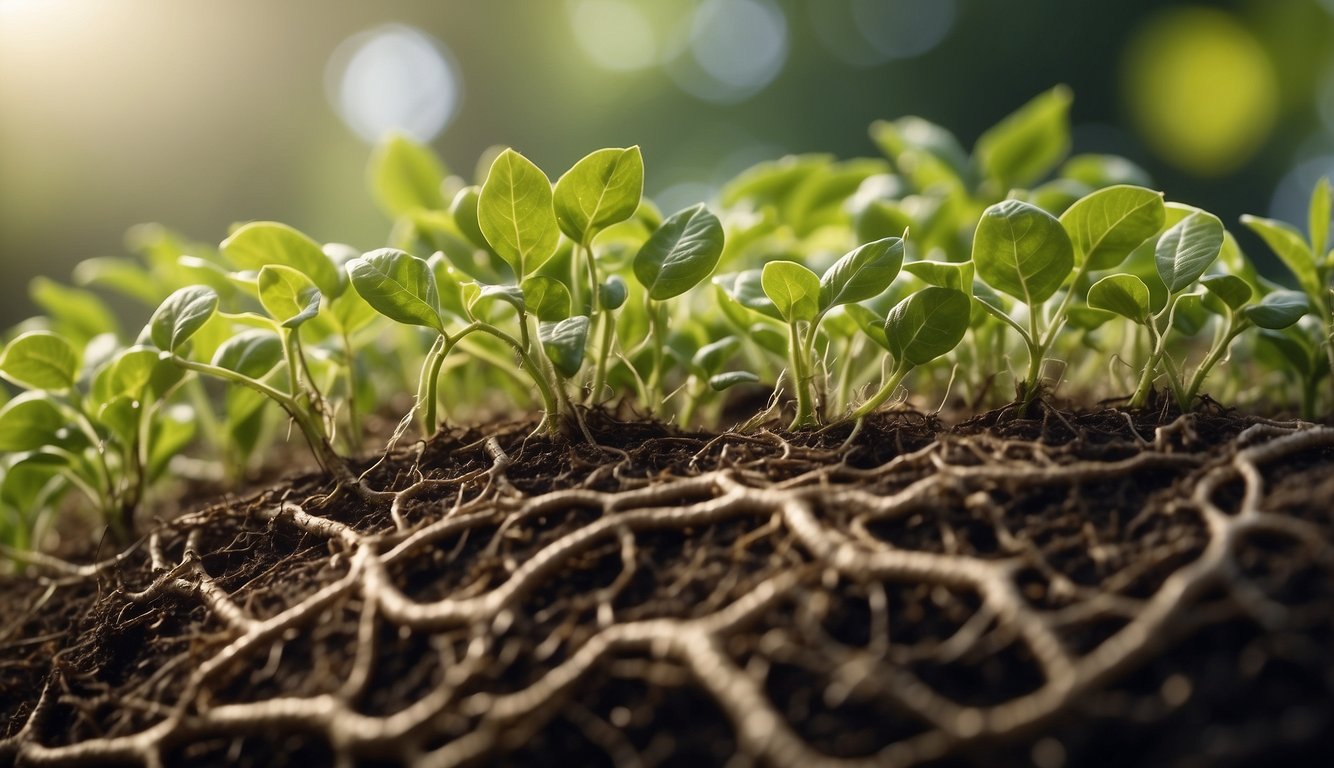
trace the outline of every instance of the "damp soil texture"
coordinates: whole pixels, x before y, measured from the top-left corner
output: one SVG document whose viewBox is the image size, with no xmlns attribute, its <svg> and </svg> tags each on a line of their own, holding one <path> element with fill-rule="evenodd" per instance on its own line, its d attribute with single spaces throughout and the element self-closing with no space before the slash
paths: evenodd
<svg viewBox="0 0 1334 768">
<path fill-rule="evenodd" d="M 916 413 L 881 416 L 856 432 L 691 434 L 589 414 L 594 445 L 529 436 L 530 424 L 454 431 L 364 466 L 360 492 L 309 476 L 243 497 L 199 504 L 113 559 L 39 559 L 0 587 L 0 765 L 612 765 L 616 766 L 1023 765 L 1322 765 L 1334 751 L 1334 428 L 1248 418 L 1215 409 L 1179 417 L 1119 411 L 987 415 L 950 427 Z"/>
</svg>

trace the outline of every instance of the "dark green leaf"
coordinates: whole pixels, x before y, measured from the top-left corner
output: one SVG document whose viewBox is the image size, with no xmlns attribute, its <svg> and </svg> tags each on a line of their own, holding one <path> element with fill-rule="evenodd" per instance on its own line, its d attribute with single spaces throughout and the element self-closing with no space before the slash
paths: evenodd
<svg viewBox="0 0 1334 768">
<path fill-rule="evenodd" d="M 929 286 L 903 300 L 891 310 L 885 321 L 885 332 L 890 351 L 901 365 L 905 361 L 915 365 L 922 365 L 953 350 L 960 342 L 968 328 L 971 311 L 971 301 L 968 295 L 956 290 Z"/>
<path fill-rule="evenodd" d="M 696 286 L 710 275 L 716 266 L 723 250 L 724 240 L 723 228 L 718 219 L 702 203 L 672 214 L 653 234 L 636 255 L 633 266 L 636 277 L 648 291 L 649 297 L 656 301 L 663 301 L 679 295 Z"/>
<path fill-rule="evenodd" d="M 1206 289 L 1233 310 L 1237 310 L 1249 302 L 1253 294 L 1253 288 L 1240 278 L 1234 275 L 1218 275 L 1202 278 L 1201 283 Z"/>
<path fill-rule="evenodd" d="M 746 371 L 732 371 L 717 374 L 710 377 L 708 381 L 710 388 L 715 391 L 723 391 L 737 385 L 758 383 L 760 379 L 756 374 Z"/>
<path fill-rule="evenodd" d="M 1279 330 L 1294 325 L 1310 310 L 1308 299 L 1301 291 L 1277 290 L 1262 298 L 1258 304 L 1246 308 L 1243 313 L 1258 327 L 1271 330 Z"/>
<path fill-rule="evenodd" d="M 613 275 L 598 287 L 599 306 L 605 310 L 617 310 L 623 305 L 628 297 L 628 287 L 624 279 L 617 275 Z"/>
<path fill-rule="evenodd" d="M 741 339 L 734 336 L 727 336 L 718 340 L 705 344 L 698 349 L 691 358 L 691 366 L 705 375 L 711 375 L 717 372 L 737 350 L 741 344 Z"/>
<path fill-rule="evenodd" d="M 1196 211 L 1166 231 L 1159 239 L 1155 249 L 1155 261 L 1158 273 L 1170 293 L 1175 294 L 1194 284 L 1219 255 L 1224 241 L 1224 229 L 1218 218 L 1204 211 Z"/>
<path fill-rule="evenodd" d="M 1316 255 L 1311 252 L 1305 240 L 1295 228 L 1284 222 L 1247 215 L 1243 215 L 1240 220 L 1253 231 L 1257 233 L 1296 277 L 1299 285 L 1309 296 L 1321 294 L 1322 289 L 1317 266 Z"/>
<path fill-rule="evenodd" d="M 576 376 L 584 359 L 590 319 L 586 316 L 576 316 L 552 323 L 539 323 L 538 335 L 545 353 L 559 374 L 567 379 Z"/>
</svg>

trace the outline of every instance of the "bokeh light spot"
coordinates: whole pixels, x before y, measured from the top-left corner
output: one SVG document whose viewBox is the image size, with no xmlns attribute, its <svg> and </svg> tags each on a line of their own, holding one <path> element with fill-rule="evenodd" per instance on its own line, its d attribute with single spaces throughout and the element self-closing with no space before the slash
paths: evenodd
<svg viewBox="0 0 1334 768">
<path fill-rule="evenodd" d="M 1328 177 L 1334 180 L 1334 154 L 1325 154 L 1299 162 L 1288 171 L 1277 184 L 1270 201 L 1268 217 L 1294 224 L 1300 231 L 1306 232 L 1309 202 L 1314 187 L 1321 177 Z"/>
<path fill-rule="evenodd" d="M 953 26 L 957 10 L 953 0 L 852 0 L 852 14 L 862 35 L 886 60 L 911 58 L 924 54 L 937 46 L 945 37 Z"/>
<path fill-rule="evenodd" d="M 657 58 L 657 44 L 650 20 L 642 9 L 624 0 L 575 0 L 567 4 L 569 17 L 576 40 L 584 51 L 595 64 L 608 70 L 627 71 L 642 69 L 655 63 Z"/>
<path fill-rule="evenodd" d="M 778 74 L 788 56 L 788 32 L 785 14 L 770 0 L 704 0 L 695 11 L 676 46 L 667 70 L 681 88 L 697 98 L 717 103 L 734 103 L 742 101 L 764 89 Z"/>
<path fill-rule="evenodd" d="M 418 29 L 400 24 L 390 24 L 361 32 L 345 41 L 335 51 L 329 62 L 326 79 L 330 99 L 346 124 L 361 138 L 373 143 L 389 132 L 401 132 L 423 142 L 429 141 L 441 132 L 455 114 L 461 97 L 461 84 L 447 49 L 438 41 Z"/>
<path fill-rule="evenodd" d="M 1278 101 L 1276 75 L 1267 53 L 1248 30 L 1223 11 L 1194 7 L 1164 11 L 1152 17 L 1138 32 L 1127 47 L 1122 91 L 1137 127 L 1148 144 L 1167 161 L 1187 171 L 1206 176 L 1223 175 L 1246 162 L 1268 136 L 1277 117 Z"/>
</svg>

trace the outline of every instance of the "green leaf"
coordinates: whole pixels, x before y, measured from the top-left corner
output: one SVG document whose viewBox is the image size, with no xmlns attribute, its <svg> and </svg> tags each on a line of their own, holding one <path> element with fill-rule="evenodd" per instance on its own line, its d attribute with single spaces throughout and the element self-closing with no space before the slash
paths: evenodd
<svg viewBox="0 0 1334 768">
<path fill-rule="evenodd" d="M 55 328 L 81 346 L 102 333 L 117 333 L 119 325 L 114 315 L 97 295 L 89 291 L 66 286 L 41 276 L 33 279 L 29 285 L 29 294 L 36 305 L 56 324 Z"/>
<path fill-rule="evenodd" d="M 1092 331 L 1097 329 L 1117 315 L 1107 311 L 1089 307 L 1076 305 L 1068 308 L 1067 313 L 1067 319 L 1070 326 L 1074 328 L 1086 331 Z"/>
<path fill-rule="evenodd" d="M 20 394 L 0 409 L 0 452 L 20 452 L 37 450 L 59 442 L 58 433 L 67 426 L 67 419 L 47 394 L 36 392 Z"/>
<path fill-rule="evenodd" d="M 236 372 L 253 379 L 261 379 L 273 370 L 284 358 L 283 343 L 275 333 L 261 330 L 249 330 L 236 335 L 221 345 L 215 354 L 212 363 L 215 366 Z"/>
<path fill-rule="evenodd" d="M 975 146 L 975 154 L 983 171 L 987 176 L 1000 182 L 1003 192 L 1011 187 L 1031 185 L 1049 173 L 1068 154 L 1070 143 L 1068 112 L 1073 99 L 1069 87 L 1057 86 L 1035 98 L 982 135 Z"/>
<path fill-rule="evenodd" d="M 758 375 L 747 371 L 732 371 L 717 374 L 710 377 L 708 383 L 712 390 L 719 392 L 741 384 L 750 384 L 759 383 L 760 379 Z"/>
<path fill-rule="evenodd" d="M 490 246 L 481 230 L 478 217 L 478 207 L 480 199 L 480 186 L 468 186 L 459 190 L 449 208 L 449 212 L 460 233 L 475 247 L 489 250 Z"/>
<path fill-rule="evenodd" d="M 1200 295 L 1191 292 L 1180 297 L 1175 306 L 1172 316 L 1172 327 L 1182 334 L 1193 337 L 1206 327 L 1211 317 L 1210 311 L 1206 308 Z"/>
<path fill-rule="evenodd" d="M 861 246 L 844 255 L 827 270 L 819 280 L 819 310 L 826 310 L 834 306 L 864 301 L 883 293 L 897 276 L 903 264 L 904 242 L 901 237 L 887 237 Z"/>
<path fill-rule="evenodd" d="M 436 156 L 429 148 L 403 135 L 391 135 L 378 145 L 371 156 L 368 169 L 369 185 L 375 200 L 388 215 L 396 218 L 417 209 L 442 210 L 445 204 L 441 190 L 446 170 Z"/>
<path fill-rule="evenodd" d="M 623 278 L 618 275 L 612 275 L 598 289 L 599 306 L 605 310 L 615 310 L 620 308 L 628 298 L 628 286 Z"/>
<path fill-rule="evenodd" d="M 967 293 L 971 292 L 974 279 L 974 264 L 970 261 L 957 263 L 940 261 L 924 260 L 905 264 L 903 269 L 929 285 L 949 288 Z"/>
<path fill-rule="evenodd" d="M 632 217 L 642 197 L 644 167 L 640 148 L 635 146 L 625 149 L 604 149 L 593 152 L 580 160 L 556 182 L 554 192 L 554 209 L 561 231 L 576 242 L 587 245 L 601 229 Z"/>
<path fill-rule="evenodd" d="M 1206 289 L 1233 310 L 1237 310 L 1249 302 L 1253 294 L 1253 289 L 1246 281 L 1234 275 L 1217 275 L 1203 278 L 1200 282 Z"/>
<path fill-rule="evenodd" d="M 270 265 L 260 269 L 257 283 L 260 302 L 272 318 L 286 328 L 296 328 L 318 314 L 321 298 L 318 288 L 303 274 L 297 270 L 279 265 Z"/>
<path fill-rule="evenodd" d="M 702 203 L 673 214 L 655 231 L 639 250 L 632 265 L 637 279 L 648 291 L 649 298 L 659 302 L 675 297 L 694 287 L 709 276 L 716 266 L 723 250 L 724 240 L 723 228 L 718 219 Z"/>
<path fill-rule="evenodd" d="M 196 420 L 191 409 L 182 405 L 167 409 L 159 418 L 154 420 L 149 441 L 150 450 L 147 471 L 150 480 L 157 479 L 168 467 L 170 460 L 184 449 L 194 437 Z"/>
<path fill-rule="evenodd" d="M 440 313 L 440 301 L 435 277 L 428 263 L 403 251 L 386 248 L 371 252 L 360 258 L 348 262 L 347 268 L 352 286 L 377 312 L 399 323 L 432 328 L 443 333 L 444 326 Z"/>
<path fill-rule="evenodd" d="M 973 259 L 979 277 L 989 285 L 1032 306 L 1036 306 L 1052 296 L 1071 273 L 1074 263 L 1073 246 L 1063 227 L 1055 217 L 1032 205 L 1018 200 L 1007 200 L 991 206 L 984 211 L 974 236 Z"/>
<path fill-rule="evenodd" d="M 1170 293 L 1175 294 L 1195 283 L 1220 253 L 1224 240 L 1224 229 L 1218 218 L 1204 211 L 1196 211 L 1166 231 L 1159 239 L 1155 249 L 1155 261 L 1158 273 Z"/>
<path fill-rule="evenodd" d="M 953 350 L 959 344 L 968 328 L 971 311 L 971 299 L 961 291 L 933 286 L 929 286 L 903 300 L 892 309 L 885 320 L 885 333 L 890 352 L 901 365 L 905 361 L 915 365 L 922 365 Z"/>
<path fill-rule="evenodd" d="M 799 263 L 788 261 L 773 261 L 766 264 L 762 271 L 761 284 L 765 293 L 772 302 L 783 319 L 790 323 L 813 320 L 820 310 L 821 281 L 812 271 Z"/>
<path fill-rule="evenodd" d="M 873 310 L 860 304 L 845 305 L 844 310 L 860 329 L 865 334 L 876 344 L 887 351 L 891 351 L 891 346 L 886 335 L 885 318 Z"/>
<path fill-rule="evenodd" d="M 268 265 L 281 265 L 297 270 L 310 279 L 323 295 L 333 298 L 341 294 L 345 287 L 337 267 L 316 241 L 288 225 L 274 222 L 252 222 L 239 227 L 220 246 L 225 258 L 239 269 L 257 271 Z"/>
<path fill-rule="evenodd" d="M 175 353 L 214 316 L 218 304 L 218 294 L 207 286 L 187 286 L 176 291 L 166 298 L 150 318 L 147 330 L 149 341 L 162 350 Z"/>
<path fill-rule="evenodd" d="M 520 286 L 506 285 L 482 286 L 468 304 L 469 311 L 476 315 L 484 312 L 497 301 L 511 306 L 518 312 L 527 312 L 528 310 L 523 290 Z"/>
<path fill-rule="evenodd" d="M 1271 330 L 1280 330 L 1296 324 L 1310 309 L 1308 299 L 1301 291 L 1277 290 L 1265 295 L 1258 304 L 1248 307 L 1242 312 L 1258 327 Z"/>
<path fill-rule="evenodd" d="M 528 311 L 535 315 L 540 321 L 558 321 L 571 317 L 572 298 L 568 288 L 562 283 L 554 278 L 541 275 L 535 275 L 525 279 L 521 287 L 522 297 Z"/>
<path fill-rule="evenodd" d="M 1150 312 L 1150 296 L 1148 287 L 1139 277 L 1128 274 L 1115 274 L 1100 279 L 1090 287 L 1088 294 L 1088 305 L 1093 308 L 1112 312 L 1142 325 L 1147 323 Z"/>
<path fill-rule="evenodd" d="M 741 339 L 735 336 L 727 336 L 701 346 L 694 354 L 691 359 L 691 366 L 698 371 L 706 375 L 715 374 L 741 346 Z"/>
<path fill-rule="evenodd" d="M 1127 159 L 1115 155 L 1082 154 L 1072 157 L 1063 164 L 1060 171 L 1062 177 L 1074 180 L 1095 189 L 1120 185 L 1130 185 L 1146 187 L 1152 184 L 1149 174 L 1143 169 Z"/>
<path fill-rule="evenodd" d="M 585 316 L 576 316 L 552 323 L 539 323 L 538 335 L 545 353 L 559 374 L 566 378 L 572 378 L 577 374 L 583 362 L 589 326 L 589 318 Z"/>
<path fill-rule="evenodd" d="M 1322 177 L 1317 183 L 1313 191 L 1309 208 L 1309 228 L 1311 252 L 1314 255 L 1321 255 L 1326 253 L 1332 213 L 1331 208 L 1331 189 L 1328 177 Z"/>
<path fill-rule="evenodd" d="M 1323 293 L 1315 256 L 1308 248 L 1306 241 L 1295 228 L 1284 222 L 1243 214 L 1241 221 L 1264 240 L 1268 246 L 1297 278 L 1299 286 L 1311 297 Z"/>
<path fill-rule="evenodd" d="M 1160 231 L 1164 223 L 1166 214 L 1162 193 L 1136 186 L 1114 186 L 1096 191 L 1075 202 L 1060 218 L 1075 248 L 1076 264 L 1086 264 L 1091 271 L 1111 269 L 1122 263 L 1137 246 Z"/>
<path fill-rule="evenodd" d="M 507 149 L 494 160 L 479 196 L 478 205 L 478 224 L 488 243 L 514 270 L 520 281 L 553 255 L 559 242 L 560 232 L 554 211 L 552 187 L 548 177 L 532 162 L 512 149 Z"/>
<path fill-rule="evenodd" d="M 750 269 L 734 274 L 720 276 L 714 280 L 727 296 L 741 306 L 777 320 L 783 319 L 773 302 L 766 294 L 762 286 L 762 269 Z"/>
<path fill-rule="evenodd" d="M 20 335 L 11 341 L 0 354 L 0 376 L 18 385 L 30 389 L 60 391 L 73 387 L 80 367 L 79 356 L 71 344 L 63 337 L 48 331 L 31 331 Z"/>
<path fill-rule="evenodd" d="M 184 374 L 181 369 L 162 359 L 160 351 L 149 346 L 132 346 L 118 352 L 107 365 L 100 370 L 93 382 L 91 396 L 95 402 L 107 403 L 116 397 L 123 396 L 134 400 L 157 399 L 178 383 Z"/>
</svg>

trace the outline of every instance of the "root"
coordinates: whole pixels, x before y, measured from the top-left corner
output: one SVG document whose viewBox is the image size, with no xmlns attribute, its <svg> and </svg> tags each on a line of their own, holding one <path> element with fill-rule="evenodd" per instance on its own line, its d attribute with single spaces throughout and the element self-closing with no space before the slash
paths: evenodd
<svg viewBox="0 0 1334 768">
<path fill-rule="evenodd" d="M 342 505 L 285 499 L 256 504 L 246 515 L 200 514 L 181 519 L 115 560 L 83 567 L 33 555 L 28 560 L 55 590 L 81 590 L 98 579 L 117 579 L 117 588 L 95 597 L 95 642 L 108 642 L 153 620 L 181 626 L 153 675 L 136 687 L 137 713 L 97 723 L 97 658 L 69 640 L 65 658 L 50 660 L 40 698 L 0 732 L 0 763 L 34 766 L 180 762 L 182 745 L 282 731 L 305 734 L 325 744 L 340 765 L 373 758 L 435 767 L 495 761 L 554 723 L 565 722 L 588 748 L 620 766 L 650 764 L 653 694 L 627 692 L 690 688 L 722 712 L 737 756 L 771 766 L 910 766 L 1035 737 L 1096 700 L 1211 621 L 1241 616 L 1269 633 L 1292 632 L 1302 621 L 1331 622 L 1328 605 L 1295 606 L 1256 577 L 1257 569 L 1310 568 L 1334 576 L 1331 520 L 1276 507 L 1270 496 L 1276 467 L 1330 464 L 1334 429 L 1281 422 L 1256 423 L 1229 448 L 1187 451 L 1195 425 L 1183 416 L 1147 440 L 1129 423 L 1131 453 L 1103 461 L 989 436 L 944 438 L 869 468 L 852 465 L 856 432 L 831 451 L 795 445 L 776 434 L 695 442 L 671 471 L 645 471 L 642 453 L 620 451 L 617 463 L 584 470 L 570 464 L 564 486 L 530 493 L 508 446 L 490 438 L 450 477 L 420 476 L 400 490 L 362 493 Z M 880 707 L 896 713 L 893 727 L 845 741 L 794 715 L 778 671 L 820 680 L 816 708 Z M 1080 497 L 1124 493 L 1126 519 L 1081 519 Z M 961 689 L 935 670 L 968 668 L 995 677 L 991 691 Z M 27 657 L 14 639 L 0 638 L 0 659 Z M 1178 694 L 1144 711 L 1170 712 Z"/>
</svg>

